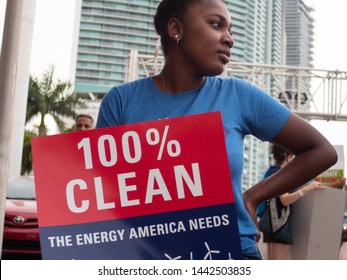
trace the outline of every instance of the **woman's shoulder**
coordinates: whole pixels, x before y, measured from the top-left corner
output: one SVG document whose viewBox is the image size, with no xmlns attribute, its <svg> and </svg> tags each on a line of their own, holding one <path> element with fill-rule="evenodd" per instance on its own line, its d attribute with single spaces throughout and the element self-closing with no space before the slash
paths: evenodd
<svg viewBox="0 0 347 280">
<path fill-rule="evenodd" d="M 143 77 L 145 78 L 140 78 L 136 80 L 128 82 L 126 82 L 115 86 L 110 90 L 117 90 L 132 89 L 138 87 L 142 87 L 147 85 L 152 81 L 152 77 Z"/>
<path fill-rule="evenodd" d="M 126 98 L 131 96 L 136 95 L 136 93 L 140 91 L 142 92 L 148 88 L 152 87 L 151 82 L 153 83 L 151 77 L 144 77 L 146 78 L 142 78 L 132 81 L 123 83 L 112 87 L 105 96 L 105 98 L 118 98 L 116 97 L 122 98 Z"/>
<path fill-rule="evenodd" d="M 239 91 L 240 90 L 247 90 L 247 92 L 252 92 L 256 91 L 257 92 L 261 91 L 261 89 L 249 82 L 240 78 L 227 76 L 228 77 L 219 76 L 215 76 L 217 77 L 209 77 L 208 76 L 207 81 L 212 84 L 217 84 L 220 86 L 227 87 L 231 87 L 235 90 Z"/>
</svg>

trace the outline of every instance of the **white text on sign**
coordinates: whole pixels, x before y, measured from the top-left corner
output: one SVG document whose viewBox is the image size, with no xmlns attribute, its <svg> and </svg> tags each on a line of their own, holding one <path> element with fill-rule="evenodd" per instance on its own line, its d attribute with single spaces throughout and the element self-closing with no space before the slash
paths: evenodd
<svg viewBox="0 0 347 280">
<path fill-rule="evenodd" d="M 163 134 L 162 138 L 161 138 L 158 130 L 154 128 L 148 129 L 146 133 L 146 143 L 151 146 L 160 144 L 157 159 L 157 160 L 161 160 L 165 146 L 168 154 L 171 157 L 176 157 L 180 155 L 181 149 L 179 142 L 176 140 L 171 140 L 166 143 L 169 126 L 166 124 Z M 138 133 L 134 131 L 128 131 L 123 134 L 121 138 L 122 153 L 126 162 L 131 164 L 138 163 L 142 157 L 142 152 L 141 141 Z M 105 167 L 111 167 L 117 164 L 118 158 L 118 152 L 116 139 L 112 135 L 106 134 L 108 135 L 102 135 L 98 140 L 98 157 L 101 164 Z M 85 166 L 86 169 L 93 169 L 93 163 L 91 147 L 90 138 L 83 138 L 78 144 L 78 148 L 83 150 Z"/>
<path fill-rule="evenodd" d="M 127 180 L 134 178 L 136 178 L 136 172 L 123 173 L 117 175 L 117 183 L 120 200 L 120 207 L 135 206 L 139 205 L 142 203 L 147 204 L 152 203 L 154 196 L 161 196 L 164 201 L 168 201 L 173 200 L 173 194 L 170 193 L 164 178 L 159 169 L 149 169 L 145 198 L 129 199 L 129 192 L 137 192 L 137 186 L 132 184 L 127 185 Z M 186 185 L 194 197 L 202 196 L 203 192 L 199 167 L 199 163 L 192 163 L 192 168 L 193 180 L 190 176 L 186 169 L 183 165 L 175 166 L 173 168 L 175 176 L 176 188 L 176 192 L 175 196 L 179 199 L 184 199 L 186 196 L 184 185 Z M 74 213 L 83 213 L 87 211 L 90 205 L 89 200 L 76 201 L 74 193 L 89 189 L 87 183 L 82 179 L 73 179 L 66 184 L 66 197 L 69 210 Z M 114 201 L 110 202 L 105 202 L 104 195 L 104 188 L 101 177 L 94 177 L 94 187 L 97 205 L 97 210 L 102 210 L 116 208 L 116 204 Z"/>
</svg>

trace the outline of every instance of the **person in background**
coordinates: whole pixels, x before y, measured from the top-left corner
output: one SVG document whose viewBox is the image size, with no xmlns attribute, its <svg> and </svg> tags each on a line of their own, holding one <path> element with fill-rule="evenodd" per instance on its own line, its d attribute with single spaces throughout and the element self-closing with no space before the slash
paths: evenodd
<svg viewBox="0 0 347 280">
<path fill-rule="evenodd" d="M 79 114 L 76 119 L 75 122 L 74 131 L 78 131 L 89 130 L 94 128 L 94 120 L 91 115 L 85 114 Z"/>
<path fill-rule="evenodd" d="M 159 3 L 154 19 L 154 26 L 160 38 L 165 61 L 161 73 L 114 87 L 103 98 L 99 111 L 97 122 L 97 128 L 107 127 L 188 115 L 219 111 L 222 116 L 227 152 L 232 180 L 243 259 L 262 259 L 257 243 L 258 230 L 257 225 L 256 208 L 259 203 L 268 199 L 290 191 L 302 185 L 328 168 L 336 162 L 337 156 L 335 149 L 313 126 L 292 112 L 269 95 L 247 82 L 233 77 L 220 77 L 230 59 L 231 49 L 235 43 L 232 33 L 232 21 L 226 5 L 220 0 L 164 0 Z M 295 155 L 294 159 L 279 171 L 242 193 L 243 141 L 246 135 L 253 135 L 263 141 L 270 141 L 283 147 Z"/>
<path fill-rule="evenodd" d="M 290 224 L 286 228 L 284 224 L 282 229 L 287 231 L 285 240 L 279 238 L 274 235 L 267 232 L 262 232 L 263 236 L 263 242 L 266 243 L 267 253 L 267 258 L 270 260 L 286 260 L 288 257 L 290 246 L 293 244 L 292 239 L 292 233 Z M 279 207 L 276 208 L 280 211 L 284 208 L 289 206 L 289 215 L 292 215 L 292 209 L 291 205 L 307 193 L 315 189 L 320 187 L 320 183 L 316 182 L 312 180 L 304 186 L 294 191 L 283 194 L 279 196 Z M 276 173 L 294 159 L 294 155 L 277 145 L 271 145 L 270 148 L 274 163 L 274 164 L 269 167 L 264 174 L 264 179 Z M 265 212 L 265 208 L 261 210 L 261 203 L 257 209 L 257 215 L 260 216 Z M 288 216 L 287 223 L 290 221 L 291 217 Z M 269 207 L 265 203 L 263 207 Z M 282 213 L 278 213 L 277 212 L 278 216 Z"/>
</svg>

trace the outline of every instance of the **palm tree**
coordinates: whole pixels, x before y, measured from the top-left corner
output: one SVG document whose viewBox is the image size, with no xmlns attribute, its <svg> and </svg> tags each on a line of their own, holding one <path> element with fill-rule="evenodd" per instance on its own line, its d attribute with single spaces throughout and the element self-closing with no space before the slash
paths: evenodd
<svg viewBox="0 0 347 280">
<path fill-rule="evenodd" d="M 25 130 L 24 137 L 23 149 L 22 154 L 21 173 L 21 175 L 30 174 L 33 168 L 32 165 L 32 161 L 31 142 L 31 138 L 37 136 L 37 135 L 38 134 L 33 131 Z"/>
<path fill-rule="evenodd" d="M 68 117 L 75 118 L 77 114 L 75 110 L 76 107 L 84 108 L 85 104 L 81 97 L 76 94 L 67 93 L 71 86 L 71 82 L 63 82 L 59 80 L 55 83 L 53 79 L 54 73 L 54 68 L 52 65 L 44 74 L 42 80 L 29 76 L 29 87 L 27 108 L 26 117 L 26 122 L 30 121 L 35 116 L 40 115 L 40 123 L 38 127 L 39 132 L 39 136 L 45 136 L 47 133 L 47 128 L 45 122 L 45 118 L 47 115 L 51 115 L 56 123 L 60 132 L 64 132 L 66 128 L 65 122 L 62 119 L 62 117 Z"/>
<path fill-rule="evenodd" d="M 54 68 L 52 65 L 44 74 L 42 80 L 30 76 L 29 81 L 28 98 L 26 116 L 26 123 L 30 121 L 33 117 L 40 115 L 40 123 L 38 127 L 38 135 L 41 136 L 45 136 L 47 132 L 47 128 L 45 122 L 45 116 L 49 114 L 54 118 L 60 132 L 66 132 L 65 124 L 61 117 L 71 117 L 75 119 L 77 115 L 75 108 L 79 107 L 84 108 L 85 104 L 81 97 L 76 94 L 69 94 L 68 91 L 71 86 L 70 82 L 64 82 L 58 81 L 55 83 L 53 79 L 54 73 Z M 31 139 L 32 137 L 37 136 L 37 132 L 33 131 L 25 131 L 23 148 L 21 174 L 29 174 L 32 170 Z"/>
</svg>

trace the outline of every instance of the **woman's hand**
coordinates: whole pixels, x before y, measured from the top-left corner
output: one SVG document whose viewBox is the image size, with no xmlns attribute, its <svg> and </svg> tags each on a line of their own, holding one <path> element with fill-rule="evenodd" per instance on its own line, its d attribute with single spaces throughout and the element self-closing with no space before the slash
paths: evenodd
<svg viewBox="0 0 347 280">
<path fill-rule="evenodd" d="M 305 194 L 315 189 L 320 188 L 321 188 L 321 183 L 317 182 L 318 181 L 315 181 L 311 182 L 299 190 L 304 194 Z"/>
</svg>

